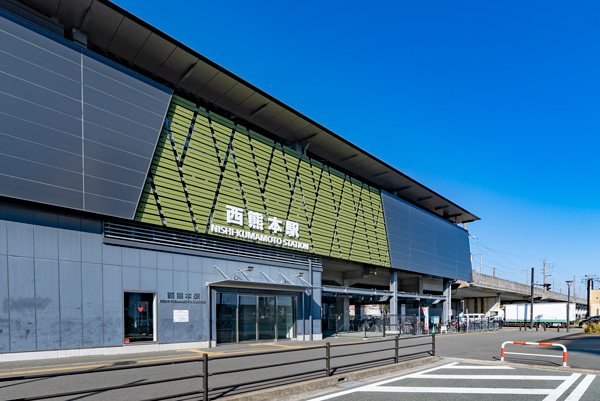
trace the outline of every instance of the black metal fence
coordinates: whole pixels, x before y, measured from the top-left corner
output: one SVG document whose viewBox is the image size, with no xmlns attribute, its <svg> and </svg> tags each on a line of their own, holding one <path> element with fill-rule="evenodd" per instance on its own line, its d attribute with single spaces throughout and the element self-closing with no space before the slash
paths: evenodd
<svg viewBox="0 0 600 401">
<path fill-rule="evenodd" d="M 15 391 L 22 390 L 19 394 L 30 394 L 23 397 L 3 398 L 15 401 L 38 400 L 69 397 L 86 394 L 119 399 L 110 391 L 130 389 L 161 384 L 187 381 L 192 381 L 192 388 L 151 398 L 136 395 L 135 399 L 147 401 L 194 396 L 206 401 L 224 396 L 298 382 L 321 377 L 327 377 L 365 368 L 386 365 L 429 356 L 435 356 L 435 336 L 421 336 L 401 339 L 397 337 L 360 343 L 338 344 L 332 345 L 328 342 L 324 345 L 252 353 L 215 356 L 204 354 L 199 358 L 185 359 L 163 362 L 104 367 L 92 369 L 4 377 L 0 379 L 0 389 L 10 387 Z M 77 376 L 77 382 L 93 383 L 97 380 L 83 380 L 83 377 L 95 376 L 103 373 L 133 371 L 141 373 L 137 380 L 127 379 L 128 383 L 108 386 L 97 386 L 75 389 L 70 391 L 48 392 L 48 388 L 64 388 L 63 385 L 52 384 L 50 380 L 72 376 Z M 157 379 L 148 378 L 142 371 L 169 366 L 182 366 L 187 365 L 184 370 L 187 374 L 176 373 Z M 31 387 L 34 383 L 38 386 L 34 392 Z M 105 381 L 98 378 L 97 383 Z"/>
<path fill-rule="evenodd" d="M 410 336 L 465 332 L 475 332 L 499 330 L 504 326 L 502 320 L 490 318 L 480 319 L 469 319 L 463 318 L 453 320 L 447 323 L 425 322 L 424 317 L 415 315 L 398 315 L 384 314 L 377 316 L 356 317 L 346 314 L 331 314 L 326 318 L 325 334 L 329 336 L 346 337 L 363 337 Z"/>
</svg>

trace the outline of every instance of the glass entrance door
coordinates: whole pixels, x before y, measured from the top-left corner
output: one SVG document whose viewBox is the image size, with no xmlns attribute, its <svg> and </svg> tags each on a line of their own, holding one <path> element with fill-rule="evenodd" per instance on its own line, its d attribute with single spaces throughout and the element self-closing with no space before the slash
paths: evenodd
<svg viewBox="0 0 600 401">
<path fill-rule="evenodd" d="M 258 323 L 259 335 L 258 340 L 275 340 L 276 309 L 275 308 L 275 296 L 258 296 Z"/>
<path fill-rule="evenodd" d="M 290 339 L 295 337 L 295 303 L 296 297 L 286 296 L 277 296 L 277 339 Z"/>
<path fill-rule="evenodd" d="M 297 296 L 273 295 L 256 295 L 233 293 L 217 292 L 215 301 L 216 305 L 216 329 L 217 343 L 224 343 L 250 341 L 272 341 L 282 339 L 293 339 L 296 335 L 296 318 Z"/>
<path fill-rule="evenodd" d="M 239 341 L 257 341 L 257 297 L 254 295 L 239 295 L 239 313 L 238 317 L 239 321 Z"/>
</svg>

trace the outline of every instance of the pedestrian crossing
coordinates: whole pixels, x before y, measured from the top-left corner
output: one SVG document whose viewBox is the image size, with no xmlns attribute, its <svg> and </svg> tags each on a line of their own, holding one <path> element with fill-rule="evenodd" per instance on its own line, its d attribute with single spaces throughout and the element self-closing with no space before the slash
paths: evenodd
<svg viewBox="0 0 600 401">
<path fill-rule="evenodd" d="M 348 390 L 311 399 L 310 401 L 320 401 L 342 399 L 355 399 L 347 396 L 354 395 L 358 399 L 367 397 L 366 393 L 373 395 L 378 393 L 379 399 L 385 400 L 385 394 L 389 394 L 389 400 L 403 400 L 401 394 L 407 394 L 406 400 L 415 399 L 415 394 L 422 394 L 418 399 L 425 399 L 426 395 L 442 394 L 451 395 L 485 395 L 488 400 L 506 400 L 506 396 L 516 396 L 520 395 L 537 396 L 531 399 L 543 401 L 580 401 L 597 376 L 589 374 L 573 373 L 562 371 L 547 371 L 536 369 L 518 368 L 502 365 L 471 365 L 458 362 L 451 362 L 446 364 L 414 373 L 388 379 Z M 597 381 L 596 386 L 600 386 Z"/>
</svg>

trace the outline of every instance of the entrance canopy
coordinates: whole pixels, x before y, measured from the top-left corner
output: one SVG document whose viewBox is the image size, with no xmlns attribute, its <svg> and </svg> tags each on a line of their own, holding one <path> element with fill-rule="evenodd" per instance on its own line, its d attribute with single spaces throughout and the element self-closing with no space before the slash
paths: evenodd
<svg viewBox="0 0 600 401">
<path fill-rule="evenodd" d="M 303 292 L 307 289 L 315 288 L 309 285 L 303 285 L 282 284 L 262 282 L 249 281 L 233 280 L 220 280 L 222 281 L 211 282 L 207 282 L 207 286 L 214 287 L 239 288 L 252 289 L 278 291 L 284 291 Z"/>
</svg>

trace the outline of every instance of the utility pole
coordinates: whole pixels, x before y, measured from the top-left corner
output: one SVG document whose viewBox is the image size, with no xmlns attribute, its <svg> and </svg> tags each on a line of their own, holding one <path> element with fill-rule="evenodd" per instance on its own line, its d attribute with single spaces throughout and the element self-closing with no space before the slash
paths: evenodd
<svg viewBox="0 0 600 401">
<path fill-rule="evenodd" d="M 587 312 L 586 317 L 589 318 L 590 316 L 590 308 L 591 310 L 590 299 L 591 291 L 593 288 L 593 281 L 595 280 L 599 280 L 599 277 L 596 275 L 592 275 L 591 273 L 584 276 L 584 279 L 581 280 L 582 283 L 586 283 L 587 289 Z"/>
<path fill-rule="evenodd" d="M 575 299 L 577 298 L 576 291 L 576 276 L 574 276 L 573 279 L 573 295 Z"/>
<path fill-rule="evenodd" d="M 545 295 L 547 295 L 547 288 L 546 283 L 547 285 L 546 278 L 546 260 L 544 257 L 543 262 L 543 286 Z"/>
<path fill-rule="evenodd" d="M 534 269 L 532 266 L 531 271 L 531 290 L 530 309 L 530 329 L 533 329 L 533 313 L 534 293 Z"/>
</svg>

